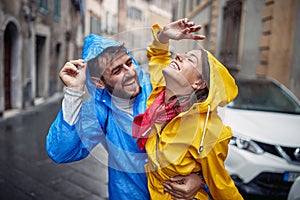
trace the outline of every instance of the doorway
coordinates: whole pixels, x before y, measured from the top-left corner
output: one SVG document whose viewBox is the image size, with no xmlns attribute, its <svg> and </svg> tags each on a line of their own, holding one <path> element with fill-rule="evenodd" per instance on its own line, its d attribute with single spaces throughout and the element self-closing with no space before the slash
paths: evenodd
<svg viewBox="0 0 300 200">
<path fill-rule="evenodd" d="M 20 49 L 18 45 L 19 41 L 17 26 L 13 22 L 9 22 L 6 27 L 4 34 L 4 97 L 5 105 L 4 109 L 9 110 L 15 108 L 19 108 L 21 104 L 21 95 L 20 91 L 21 85 L 20 61 L 19 54 Z"/>
<path fill-rule="evenodd" d="M 36 46 L 35 50 L 37 51 L 35 53 L 36 57 L 35 62 L 36 70 L 35 68 L 36 74 L 36 84 L 35 82 L 36 97 L 42 97 L 44 96 L 45 78 L 45 59 L 44 61 L 45 55 L 45 49 L 46 37 L 38 35 L 36 37 Z"/>
</svg>

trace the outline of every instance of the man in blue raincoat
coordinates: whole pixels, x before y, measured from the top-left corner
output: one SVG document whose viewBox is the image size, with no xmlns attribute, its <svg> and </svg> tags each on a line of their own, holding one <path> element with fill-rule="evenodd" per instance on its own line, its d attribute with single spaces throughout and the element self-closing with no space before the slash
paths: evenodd
<svg viewBox="0 0 300 200">
<path fill-rule="evenodd" d="M 72 162 L 85 158 L 96 145 L 100 143 L 108 150 L 109 199 L 149 199 L 146 176 L 144 166 L 147 161 L 147 153 L 137 147 L 136 140 L 132 138 L 132 123 L 135 115 L 145 112 L 147 99 L 152 90 L 152 86 L 149 75 L 145 74 L 132 56 L 123 45 L 110 39 L 91 34 L 85 38 L 82 59 L 67 62 L 58 74 L 66 87 L 62 107 L 50 128 L 46 140 L 46 147 L 49 157 L 58 163 Z M 163 30 L 164 41 L 171 39 L 201 39 L 205 37 L 191 34 L 202 27 L 183 19 L 165 26 L 158 34 Z M 168 182 L 165 190 L 171 194 L 174 199 L 191 199 L 202 185 L 201 179 L 195 174 L 179 178 L 184 180 L 182 185 Z M 160 44 L 159 37 L 155 37 L 153 45 L 157 47 L 158 53 L 167 51 L 168 44 Z M 87 100 L 83 101 L 86 86 L 91 97 Z M 156 74 L 151 74 L 151 80 L 157 80 Z"/>
</svg>

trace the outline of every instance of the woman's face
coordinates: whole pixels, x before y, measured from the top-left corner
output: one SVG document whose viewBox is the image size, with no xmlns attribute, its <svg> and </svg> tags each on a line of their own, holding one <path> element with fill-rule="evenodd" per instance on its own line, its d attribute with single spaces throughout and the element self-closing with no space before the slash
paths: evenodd
<svg viewBox="0 0 300 200">
<path fill-rule="evenodd" d="M 167 89 L 171 90 L 174 95 L 182 95 L 191 94 L 194 90 L 198 89 L 198 84 L 202 82 L 201 74 L 202 70 L 201 51 L 199 50 L 192 50 L 184 54 L 176 54 L 175 58 L 172 61 L 169 66 L 163 69 L 163 73 L 166 83 Z"/>
</svg>

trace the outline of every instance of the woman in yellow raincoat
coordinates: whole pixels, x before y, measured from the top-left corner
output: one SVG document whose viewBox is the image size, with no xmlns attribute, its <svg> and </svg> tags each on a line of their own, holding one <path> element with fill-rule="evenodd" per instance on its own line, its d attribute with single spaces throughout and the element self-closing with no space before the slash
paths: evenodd
<svg viewBox="0 0 300 200">
<path fill-rule="evenodd" d="M 232 134 L 230 127 L 224 125 L 217 112 L 217 107 L 225 105 L 234 99 L 238 93 L 238 89 L 233 78 L 222 64 L 210 53 L 203 49 L 190 51 L 184 54 L 177 54 L 173 60 L 169 57 L 168 44 L 162 44 L 158 38 L 165 38 L 160 33 L 161 27 L 155 24 L 152 28 L 154 37 L 154 41 L 148 48 L 147 54 L 149 58 L 149 70 L 158 70 L 154 73 L 160 73 L 157 66 L 167 66 L 162 71 L 163 77 L 151 81 L 155 82 L 153 91 L 148 100 L 148 108 L 144 114 L 140 114 L 134 119 L 133 130 L 133 136 L 139 138 L 138 144 L 141 149 L 146 148 L 149 160 L 145 167 L 147 172 L 148 184 L 149 191 L 152 199 L 171 199 L 170 193 L 165 193 L 163 183 L 172 177 L 180 174 L 184 175 L 201 172 L 213 198 L 217 200 L 234 199 L 243 199 L 235 186 L 233 181 L 224 166 L 224 161 L 227 155 L 228 149 L 228 144 Z M 207 191 L 201 190 L 195 196 L 196 199 L 209 199 Z"/>
</svg>

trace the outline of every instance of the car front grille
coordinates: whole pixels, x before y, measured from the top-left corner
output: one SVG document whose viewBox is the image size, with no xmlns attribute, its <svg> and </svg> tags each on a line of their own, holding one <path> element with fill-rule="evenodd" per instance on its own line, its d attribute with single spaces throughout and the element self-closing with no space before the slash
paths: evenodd
<svg viewBox="0 0 300 200">
<path fill-rule="evenodd" d="M 268 144 L 255 141 L 264 151 L 277 156 L 281 157 L 281 156 L 275 146 L 273 145 Z"/>
<path fill-rule="evenodd" d="M 296 163 L 300 164 L 300 151 L 300 147 L 296 148 L 285 147 L 281 147 L 282 149 L 285 153 L 290 159 L 292 162 L 296 162 Z M 295 155 L 295 154 L 299 154 L 299 155 Z"/>
<path fill-rule="evenodd" d="M 293 164 L 300 165 L 300 156 L 297 152 L 300 154 L 300 147 L 295 148 L 293 147 L 287 147 L 275 145 L 272 145 L 255 141 L 264 151 L 276 156 L 283 158 L 288 161 L 288 162 Z"/>
<path fill-rule="evenodd" d="M 253 182 L 261 187 L 265 188 L 268 190 L 273 190 L 278 192 L 279 193 L 288 193 L 289 190 L 293 182 L 285 182 L 284 179 L 284 174 L 280 173 L 275 173 L 266 172 L 259 174 L 253 181 Z"/>
<path fill-rule="evenodd" d="M 234 179 L 235 184 L 245 199 L 249 200 L 249 199 L 253 200 L 262 199 L 281 199 L 279 200 L 287 199 L 288 194 L 293 182 L 288 182 L 284 181 L 284 174 L 282 173 L 263 172 L 257 176 L 251 181 L 250 182 L 245 184 L 238 176 L 232 176 L 233 181 Z M 262 197 L 263 198 L 258 198 L 258 197 Z M 253 197 L 255 198 L 250 198 Z"/>
</svg>

